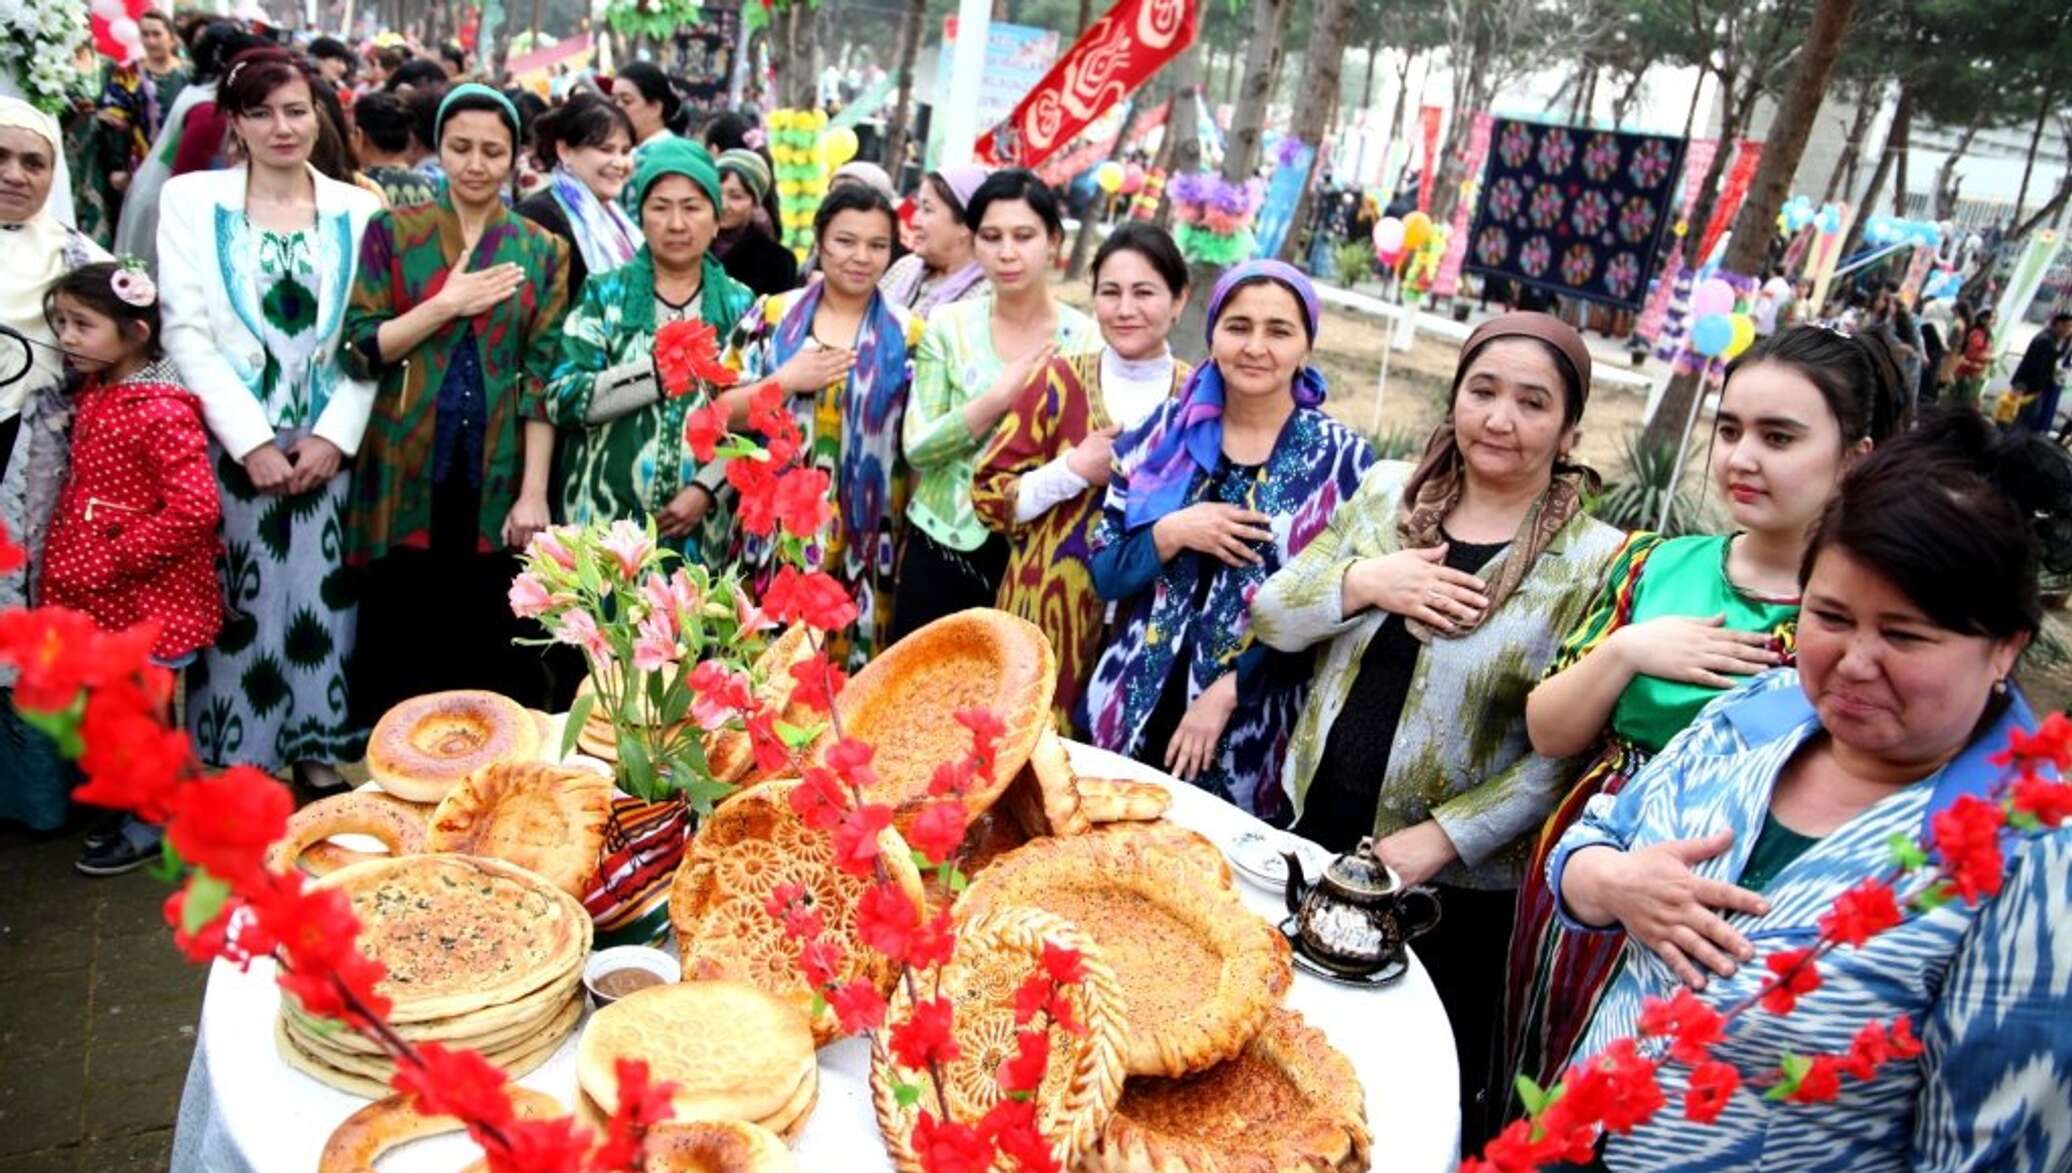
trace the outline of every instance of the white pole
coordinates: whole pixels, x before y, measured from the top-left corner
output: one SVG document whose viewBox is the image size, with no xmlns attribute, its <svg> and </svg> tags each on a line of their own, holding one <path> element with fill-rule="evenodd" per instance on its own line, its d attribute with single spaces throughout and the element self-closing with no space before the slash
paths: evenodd
<svg viewBox="0 0 2072 1173">
<path fill-rule="evenodd" d="M 749 55 L 752 33 L 745 18 L 740 19 L 729 84 L 728 109 L 739 109 L 743 101 L 749 66 Z"/>
<path fill-rule="evenodd" d="M 991 14 L 991 0 L 959 0 L 957 24 L 947 108 L 936 112 L 945 122 L 939 166 L 955 166 L 970 163 L 979 132 L 979 93 L 989 37 Z"/>
<path fill-rule="evenodd" d="M 1383 416 L 1383 403 L 1388 380 L 1389 367 L 1394 347 L 1391 341 L 1384 341 L 1383 353 L 1376 393 L 1373 420 L 1369 430 L 1370 437 L 1376 441 L 1380 439 Z"/>
</svg>

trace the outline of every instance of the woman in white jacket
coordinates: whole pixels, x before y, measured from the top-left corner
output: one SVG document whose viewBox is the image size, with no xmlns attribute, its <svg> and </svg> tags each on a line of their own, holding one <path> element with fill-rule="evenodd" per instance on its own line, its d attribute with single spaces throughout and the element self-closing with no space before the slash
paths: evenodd
<svg viewBox="0 0 2072 1173">
<path fill-rule="evenodd" d="M 374 387 L 347 377 L 338 364 L 340 330 L 365 226 L 380 202 L 362 189 L 328 180 L 308 165 L 320 118 L 312 97 L 317 78 L 285 50 L 266 48 L 243 52 L 228 69 L 217 91 L 244 165 L 177 177 L 163 189 L 158 236 L 166 349 L 201 402 L 216 450 L 223 509 L 226 621 L 216 646 L 202 654 L 189 680 L 188 722 L 201 756 L 212 765 L 247 763 L 273 771 L 292 763 L 304 784 L 324 789 L 338 782 L 333 764 L 359 757 L 366 733 L 350 720 L 344 669 L 355 638 L 356 592 L 343 562 L 342 512 L 348 496 L 348 463 L 366 427 Z"/>
</svg>

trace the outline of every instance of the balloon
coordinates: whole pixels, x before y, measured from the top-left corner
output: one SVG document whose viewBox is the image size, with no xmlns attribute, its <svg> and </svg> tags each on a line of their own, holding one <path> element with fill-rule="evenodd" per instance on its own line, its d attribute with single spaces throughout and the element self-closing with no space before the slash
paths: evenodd
<svg viewBox="0 0 2072 1173">
<path fill-rule="evenodd" d="M 859 144 L 855 131 L 848 127 L 839 127 L 828 131 L 821 137 L 821 147 L 824 159 L 829 167 L 838 167 L 848 162 L 856 155 Z"/>
<path fill-rule="evenodd" d="M 109 21 L 109 35 L 118 42 L 126 46 L 140 45 L 141 32 L 138 22 L 126 16 Z"/>
<path fill-rule="evenodd" d="M 91 14 L 99 17 L 106 21 L 111 22 L 125 18 L 128 14 L 121 0 L 93 0 L 89 6 Z"/>
<path fill-rule="evenodd" d="M 1376 222 L 1372 236 L 1378 253 L 1401 253 L 1406 246 L 1407 228 L 1405 221 L 1394 217 L 1385 217 Z"/>
<path fill-rule="evenodd" d="M 1753 344 L 1756 334 L 1754 321 L 1750 315 L 1742 313 L 1735 313 L 1729 316 L 1731 331 L 1731 338 L 1722 356 L 1731 359 L 1737 356 Z"/>
<path fill-rule="evenodd" d="M 1429 215 L 1421 210 L 1412 212 L 1403 218 L 1403 245 L 1408 250 L 1414 251 L 1429 239 L 1432 233 L 1433 223 Z"/>
<path fill-rule="evenodd" d="M 1833 205 L 1824 205 L 1816 216 L 1815 223 L 1819 232 L 1826 234 L 1832 234 L 1840 231 L 1841 225 L 1841 218 L 1839 210 Z"/>
<path fill-rule="evenodd" d="M 1725 315 L 1732 312 L 1735 299 L 1735 292 L 1732 286 L 1722 279 L 1715 277 L 1702 281 L 1692 297 L 1691 312 L 1702 316 L 1715 315 Z"/>
<path fill-rule="evenodd" d="M 1121 164 L 1113 160 L 1102 162 L 1095 170 L 1095 181 L 1103 192 L 1113 194 L 1120 190 L 1125 180 L 1125 170 Z"/>
<path fill-rule="evenodd" d="M 1393 249 L 1377 248 L 1377 258 L 1384 267 L 1392 269 L 1396 267 L 1404 257 L 1404 251 L 1400 247 Z"/>
<path fill-rule="evenodd" d="M 1124 168 L 1124 177 L 1120 190 L 1125 194 L 1134 194 L 1143 188 L 1146 176 L 1145 171 L 1141 164 L 1131 163 Z"/>
<path fill-rule="evenodd" d="M 1690 337 L 1692 349 L 1701 355 L 1710 358 L 1719 356 L 1727 350 L 1733 339 L 1733 326 L 1728 316 L 1722 313 L 1708 313 L 1696 318 Z"/>
</svg>

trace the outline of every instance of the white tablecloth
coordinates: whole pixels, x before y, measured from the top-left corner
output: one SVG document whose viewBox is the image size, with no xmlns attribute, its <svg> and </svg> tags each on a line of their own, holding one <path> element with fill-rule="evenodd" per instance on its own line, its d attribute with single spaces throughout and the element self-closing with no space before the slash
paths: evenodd
<svg viewBox="0 0 2072 1173">
<path fill-rule="evenodd" d="M 332 1128 L 366 1101 L 328 1087 L 288 1067 L 277 1057 L 272 1031 L 279 997 L 270 962 L 255 963 L 247 974 L 219 961 L 210 973 L 192 1067 L 180 1108 L 172 1162 L 175 1173 L 293 1173 L 313 1169 Z M 1457 1068 L 1449 1023 L 1424 968 L 1413 957 L 1404 978 L 1381 990 L 1353 989 L 1298 972 L 1287 1001 L 1352 1061 L 1366 1090 L 1376 1171 L 1448 1170 L 1454 1167 L 1458 1139 Z M 820 1051 L 820 1101 L 795 1147 L 802 1169 L 815 1172 L 889 1169 L 869 1101 L 867 1043 L 850 1038 Z M 1261 823 L 1201 791 L 1104 751 L 1074 744 L 1071 757 L 1090 775 L 1163 781 L 1175 794 L 1169 818 L 1222 844 Z M 474 1159 L 472 1145 L 459 1136 L 415 1141 L 384 1161 L 385 1170 L 447 1173 Z M 573 1037 L 546 1064 L 520 1082 L 570 1101 L 576 1087 Z M 1277 922 L 1282 918 L 1280 898 L 1239 879 L 1245 904 Z"/>
</svg>

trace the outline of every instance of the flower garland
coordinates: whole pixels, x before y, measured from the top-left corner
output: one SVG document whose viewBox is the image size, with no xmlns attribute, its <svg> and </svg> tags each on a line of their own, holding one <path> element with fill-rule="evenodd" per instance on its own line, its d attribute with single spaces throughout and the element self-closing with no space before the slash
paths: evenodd
<svg viewBox="0 0 2072 1173">
<path fill-rule="evenodd" d="M 829 122 L 824 110 L 775 109 L 768 115 L 769 143 L 780 213 L 782 240 L 802 260 L 812 246 L 812 220 L 828 187 L 828 170 L 818 143 Z"/>
<path fill-rule="evenodd" d="M 1175 175 L 1168 184 L 1175 220 L 1174 237 L 1184 257 L 1193 263 L 1227 266 L 1250 259 L 1256 246 L 1252 226 L 1265 194 L 1264 184 L 1257 178 L 1233 184 L 1214 172 Z"/>
<path fill-rule="evenodd" d="M 74 49 L 89 36 L 87 4 L 59 0 L 0 0 L 0 53 L 0 68 L 5 68 L 14 79 L 26 100 L 55 118 L 70 107 L 70 92 L 81 80 L 72 64 Z"/>
</svg>

